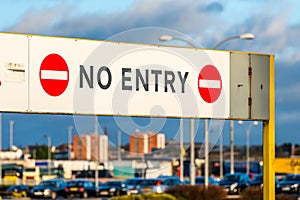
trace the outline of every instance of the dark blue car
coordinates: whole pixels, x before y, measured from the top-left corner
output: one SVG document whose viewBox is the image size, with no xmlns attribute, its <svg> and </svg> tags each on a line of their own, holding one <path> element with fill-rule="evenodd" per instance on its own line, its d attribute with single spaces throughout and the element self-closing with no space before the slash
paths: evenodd
<svg viewBox="0 0 300 200">
<path fill-rule="evenodd" d="M 98 191 L 98 195 L 101 196 L 110 196 L 110 197 L 114 196 L 118 196 L 127 194 L 127 189 L 125 183 L 123 181 L 119 181 L 115 180 L 116 181 L 109 181 L 99 186 Z"/>
<path fill-rule="evenodd" d="M 235 173 L 233 174 L 226 174 L 220 181 L 218 185 L 223 187 L 225 191 L 229 194 L 239 194 L 247 188 L 249 187 L 250 181 L 250 177 L 245 173 Z"/>
<path fill-rule="evenodd" d="M 146 179 L 139 177 L 135 177 L 137 178 L 129 178 L 125 180 L 126 189 L 127 191 L 127 195 L 136 194 L 138 194 L 138 185 L 139 185 Z"/>
<path fill-rule="evenodd" d="M 200 176 L 196 177 L 195 181 L 196 185 L 204 185 L 205 181 L 205 177 L 203 176 Z M 208 184 L 211 185 L 218 185 L 218 183 L 214 178 L 210 177 L 208 177 Z"/>
<path fill-rule="evenodd" d="M 94 183 L 88 180 L 84 179 L 74 179 L 76 180 L 72 180 L 68 181 L 65 190 L 65 194 L 64 196 L 68 198 L 70 197 L 79 196 L 82 198 L 87 198 L 90 196 L 96 196 L 96 189 Z"/>
<path fill-rule="evenodd" d="M 257 174 L 259 175 L 255 175 L 253 180 L 251 180 L 250 184 L 249 182 L 250 187 L 259 187 L 263 188 L 263 174 Z M 275 178 L 275 189 L 277 192 L 278 188 L 277 188 L 278 186 L 278 181 L 276 177 Z"/>
<path fill-rule="evenodd" d="M 33 187 L 30 191 L 30 196 L 34 198 L 48 198 L 55 199 L 59 196 L 64 196 L 64 191 L 66 186 L 66 182 L 62 179 L 53 179 L 49 180 L 45 180 L 43 181 L 38 185 Z"/>
<path fill-rule="evenodd" d="M 287 193 L 296 193 L 300 194 L 300 174 L 288 174 L 283 180 L 279 182 L 277 188 L 277 192 L 282 193 L 280 192 Z"/>
<path fill-rule="evenodd" d="M 29 187 L 26 185 L 13 185 L 11 186 L 5 190 L 2 194 L 3 196 L 14 197 L 27 197 L 29 192 Z"/>
</svg>

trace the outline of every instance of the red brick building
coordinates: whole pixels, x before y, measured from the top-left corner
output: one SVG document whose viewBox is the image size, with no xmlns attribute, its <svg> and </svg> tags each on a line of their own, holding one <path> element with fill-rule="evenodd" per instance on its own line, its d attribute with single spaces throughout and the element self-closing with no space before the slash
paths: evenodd
<svg viewBox="0 0 300 200">
<path fill-rule="evenodd" d="M 140 156 L 144 154 L 151 153 L 153 149 L 164 149 L 165 147 L 165 134 L 161 133 L 147 132 L 145 133 L 135 133 L 130 135 L 130 141 L 129 150 L 131 155 L 138 155 Z"/>
<path fill-rule="evenodd" d="M 77 160 L 97 160 L 101 162 L 104 162 L 108 160 L 108 139 L 107 135 L 101 135 L 93 133 L 89 134 L 82 134 L 73 136 L 73 145 L 74 159 Z"/>
</svg>

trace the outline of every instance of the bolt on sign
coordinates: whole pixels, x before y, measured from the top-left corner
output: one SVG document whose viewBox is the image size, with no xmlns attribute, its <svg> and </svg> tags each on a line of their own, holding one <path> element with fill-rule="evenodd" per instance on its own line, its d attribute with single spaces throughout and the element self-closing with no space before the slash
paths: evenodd
<svg viewBox="0 0 300 200">
<path fill-rule="evenodd" d="M 270 55 L 257 53 L 236 52 L 201 49 L 178 48 L 152 45 L 124 43 L 44 36 L 0 33 L 0 43 L 1 47 L 0 54 L 0 111 L 30 113 L 77 114 L 132 116 L 173 117 L 232 119 L 260 119 L 264 120 L 269 118 L 269 81 Z"/>
</svg>

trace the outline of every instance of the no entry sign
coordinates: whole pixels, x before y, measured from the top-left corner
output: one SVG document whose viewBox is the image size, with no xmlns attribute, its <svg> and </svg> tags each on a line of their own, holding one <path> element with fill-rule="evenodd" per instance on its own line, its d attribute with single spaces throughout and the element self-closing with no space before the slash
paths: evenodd
<svg viewBox="0 0 300 200">
<path fill-rule="evenodd" d="M 197 49 L 179 48 L 141 44 L 120 43 L 53 37 L 13 35 L 7 39 L 7 34 L 0 35 L 0 44 L 8 47 L 10 43 L 16 46 L 22 43 L 22 50 L 15 52 L 15 48 L 11 48 L 9 52 L 3 51 L 0 57 L 0 76 L 1 80 L 0 94 L 7 97 L 11 92 L 22 94 L 23 106 L 19 107 L 19 96 L 0 101 L 0 109 L 4 110 L 36 113 L 89 115 L 94 114 L 108 116 L 138 116 L 169 117 L 228 118 L 230 109 L 229 105 L 230 101 L 229 75 L 230 69 L 230 52 Z M 17 99 L 13 105 L 11 99 Z M 15 41 L 20 37 L 23 41 Z"/>
<path fill-rule="evenodd" d="M 63 58 L 60 55 L 56 54 L 49 54 L 49 55 L 45 57 L 40 67 L 39 78 L 40 76 L 40 82 L 45 92 L 51 96 L 55 97 L 60 95 L 64 92 L 68 85 L 69 79 L 69 70 L 67 64 Z"/>
<path fill-rule="evenodd" d="M 221 93 L 222 89 L 222 80 L 220 74 L 218 70 L 215 66 L 211 65 L 207 65 L 203 67 L 199 74 L 198 79 L 198 88 L 200 95 L 204 101 L 208 103 L 212 103 L 216 101 L 219 97 Z"/>
</svg>

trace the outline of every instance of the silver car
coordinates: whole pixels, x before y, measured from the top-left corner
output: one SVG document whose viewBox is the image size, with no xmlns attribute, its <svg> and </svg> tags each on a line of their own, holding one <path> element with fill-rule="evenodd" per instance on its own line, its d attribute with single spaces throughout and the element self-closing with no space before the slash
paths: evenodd
<svg viewBox="0 0 300 200">
<path fill-rule="evenodd" d="M 180 180 L 179 178 L 175 178 L 171 177 L 172 178 L 165 178 L 159 179 L 161 178 L 151 179 L 145 179 L 138 188 L 139 189 L 139 193 L 151 193 L 149 192 L 156 193 L 164 193 L 169 187 L 177 185 L 181 185 L 183 184 Z"/>
</svg>

